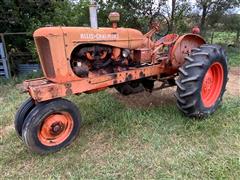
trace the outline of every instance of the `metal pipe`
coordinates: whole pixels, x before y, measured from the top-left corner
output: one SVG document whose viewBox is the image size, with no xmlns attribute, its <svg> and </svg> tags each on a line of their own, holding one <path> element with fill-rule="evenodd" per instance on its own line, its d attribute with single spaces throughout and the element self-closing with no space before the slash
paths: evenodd
<svg viewBox="0 0 240 180">
<path fill-rule="evenodd" d="M 90 20 L 91 28 L 95 28 L 96 29 L 98 28 L 97 13 L 97 5 L 95 1 L 93 0 L 91 0 L 90 7 L 89 5 Z"/>
</svg>

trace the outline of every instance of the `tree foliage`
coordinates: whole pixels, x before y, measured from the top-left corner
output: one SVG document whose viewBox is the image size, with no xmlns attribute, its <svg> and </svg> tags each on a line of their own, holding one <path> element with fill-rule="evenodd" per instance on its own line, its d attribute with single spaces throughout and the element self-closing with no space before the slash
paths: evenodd
<svg viewBox="0 0 240 180">
<path fill-rule="evenodd" d="M 162 6 L 166 4 L 166 0 L 161 0 L 157 1 L 153 0 L 113 0 L 115 1 L 109 0 L 105 0 L 107 1 L 100 0 L 98 2 L 100 6 L 99 18 L 100 20 L 99 24 L 102 25 L 106 25 L 107 23 L 107 17 L 110 12 L 115 11 L 119 12 L 121 16 L 121 20 L 119 24 L 120 26 L 127 27 L 132 27 L 140 29 L 146 30 L 145 27 L 149 20 L 151 16 L 152 16 L 156 13 L 160 13 L 162 9 L 161 8 Z"/>
<path fill-rule="evenodd" d="M 161 13 L 165 15 L 170 22 L 170 31 L 179 33 L 189 31 L 193 25 L 199 24 L 203 30 L 216 27 L 219 28 L 219 23 L 223 25 L 222 29 L 229 29 L 229 27 L 237 32 L 239 32 L 235 26 L 231 26 L 238 24 L 240 18 L 235 18 L 235 16 L 224 16 L 230 14 L 229 11 L 240 5 L 240 0 L 196 0 L 195 7 L 187 0 L 172 0 L 170 1 L 164 0 L 96 0 L 99 6 L 98 13 L 98 20 L 99 26 L 109 26 L 108 18 L 108 14 L 113 11 L 119 12 L 121 16 L 119 26 L 136 28 L 146 32 L 148 29 L 148 23 L 150 18 L 156 13 Z M 28 32 L 32 33 L 35 29 L 48 25 L 59 26 L 89 26 L 89 0 L 10 0 L 0 0 L 0 32 Z M 27 40 L 27 45 L 32 46 L 31 41 Z M 225 22 L 222 21 L 223 17 L 227 17 Z M 197 8 L 199 13 L 193 10 Z M 15 39 L 14 44 L 19 40 Z M 18 44 L 21 44 L 23 40 L 21 40 Z"/>
<path fill-rule="evenodd" d="M 200 26 L 203 31 L 206 29 L 206 23 L 207 19 L 209 21 L 208 25 L 213 25 L 217 23 L 222 16 L 230 10 L 232 9 L 240 6 L 240 0 L 196 0 L 196 6 L 202 11 L 201 14 Z"/>
<path fill-rule="evenodd" d="M 236 43 L 239 43 L 240 37 L 240 14 L 231 14 L 233 15 L 228 15 L 221 19 L 221 22 L 226 26 L 223 26 L 224 30 L 235 32 L 236 32 L 236 40 L 235 38 Z"/>
</svg>

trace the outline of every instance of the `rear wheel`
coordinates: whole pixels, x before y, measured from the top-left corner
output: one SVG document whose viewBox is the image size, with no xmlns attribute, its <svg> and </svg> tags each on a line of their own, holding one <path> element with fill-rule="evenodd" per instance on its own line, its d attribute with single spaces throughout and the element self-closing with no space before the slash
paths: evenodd
<svg viewBox="0 0 240 180">
<path fill-rule="evenodd" d="M 29 113 L 35 106 L 34 100 L 31 97 L 29 98 L 23 103 L 22 103 L 17 112 L 15 116 L 14 125 L 16 131 L 18 136 L 19 136 L 21 140 L 22 138 L 22 127 L 24 122 L 26 118 Z"/>
<path fill-rule="evenodd" d="M 23 139 L 29 149 L 40 154 L 44 154 L 57 151 L 66 146 L 70 144 L 77 136 L 79 132 L 80 128 L 81 117 L 77 107 L 69 101 L 64 99 L 55 99 L 57 100 L 52 100 L 46 103 L 41 104 L 37 104 L 28 115 L 23 125 Z"/>
<path fill-rule="evenodd" d="M 208 45 L 206 44 L 194 49 L 193 49 L 191 54 L 185 58 L 186 61 L 183 66 L 179 68 L 179 77 L 176 82 L 177 86 L 176 99 L 177 97 L 177 104 L 180 110 L 188 116 L 193 117 L 203 117 L 208 115 L 214 112 L 218 106 L 222 99 L 222 97 L 225 91 L 227 80 L 228 71 L 227 66 L 227 58 L 222 48 L 218 46 L 214 45 Z"/>
</svg>

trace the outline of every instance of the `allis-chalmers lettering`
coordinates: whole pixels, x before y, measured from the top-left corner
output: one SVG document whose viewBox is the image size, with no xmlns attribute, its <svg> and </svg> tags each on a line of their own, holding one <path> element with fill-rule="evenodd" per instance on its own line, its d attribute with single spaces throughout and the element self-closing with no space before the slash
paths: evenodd
<svg viewBox="0 0 240 180">
<path fill-rule="evenodd" d="M 81 34 L 80 37 L 82 39 L 119 39 L 119 34 L 115 33 L 107 34 L 97 34 L 99 33 L 95 34 L 89 34 L 85 33 L 87 34 Z"/>
</svg>

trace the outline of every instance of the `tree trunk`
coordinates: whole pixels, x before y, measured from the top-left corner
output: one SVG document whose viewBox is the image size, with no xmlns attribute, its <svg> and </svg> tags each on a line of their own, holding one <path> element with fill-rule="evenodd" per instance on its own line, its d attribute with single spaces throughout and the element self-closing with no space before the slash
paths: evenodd
<svg viewBox="0 0 240 180">
<path fill-rule="evenodd" d="M 200 25 L 201 30 L 204 35 L 205 29 L 205 24 L 207 13 L 207 7 L 208 6 L 204 5 L 202 7 L 202 13 Z"/>
<path fill-rule="evenodd" d="M 170 27 L 170 31 L 173 31 L 174 22 L 175 16 L 176 0 L 172 0 L 172 5 L 171 18 Z"/>
</svg>

